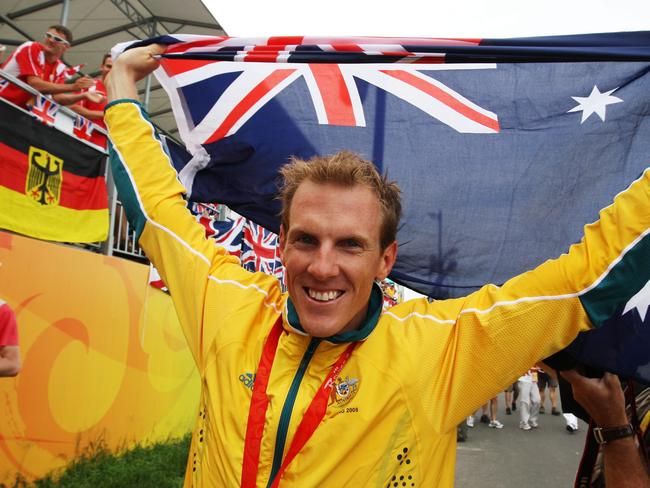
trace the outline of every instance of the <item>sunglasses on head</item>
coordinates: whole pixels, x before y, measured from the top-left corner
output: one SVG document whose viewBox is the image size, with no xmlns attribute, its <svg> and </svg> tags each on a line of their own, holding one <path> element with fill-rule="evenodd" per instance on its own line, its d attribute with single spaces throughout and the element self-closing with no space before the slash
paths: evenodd
<svg viewBox="0 0 650 488">
<path fill-rule="evenodd" d="M 45 35 L 47 38 L 55 42 L 66 45 L 67 47 L 70 43 L 67 40 L 57 35 L 50 32 L 46 32 Z"/>
</svg>

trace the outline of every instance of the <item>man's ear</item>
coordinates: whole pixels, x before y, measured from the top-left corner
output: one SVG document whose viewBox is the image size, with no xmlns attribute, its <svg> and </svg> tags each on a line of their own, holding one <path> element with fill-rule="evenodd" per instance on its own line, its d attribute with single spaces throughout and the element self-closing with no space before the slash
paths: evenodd
<svg viewBox="0 0 650 488">
<path fill-rule="evenodd" d="M 377 280 L 380 281 L 384 279 L 388 276 L 394 265 L 396 260 L 397 254 L 397 241 L 393 241 L 390 245 L 386 247 L 382 254 L 380 263 L 376 277 Z"/>
</svg>

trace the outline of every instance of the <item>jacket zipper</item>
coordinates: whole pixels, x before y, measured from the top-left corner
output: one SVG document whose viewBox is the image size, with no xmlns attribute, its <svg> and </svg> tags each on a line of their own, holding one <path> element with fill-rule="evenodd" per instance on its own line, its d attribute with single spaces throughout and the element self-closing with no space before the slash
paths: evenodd
<svg viewBox="0 0 650 488">
<path fill-rule="evenodd" d="M 317 338 L 312 338 L 305 352 L 291 384 L 282 409 L 276 437 L 273 462 L 269 479 L 266 488 L 270 488 L 281 466 L 288 428 L 299 387 L 308 365 L 313 355 L 321 340 Z"/>
</svg>

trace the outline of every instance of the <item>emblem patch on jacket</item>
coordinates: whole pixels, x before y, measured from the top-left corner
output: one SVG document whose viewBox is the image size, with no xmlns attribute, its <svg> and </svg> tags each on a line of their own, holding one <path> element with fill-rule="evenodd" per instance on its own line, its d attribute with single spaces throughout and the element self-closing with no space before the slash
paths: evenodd
<svg viewBox="0 0 650 488">
<path fill-rule="evenodd" d="M 330 395 L 330 405 L 334 404 L 338 407 L 342 407 L 348 404 L 353 399 L 357 392 L 359 387 L 359 379 L 347 377 L 343 378 L 339 377 L 335 380 L 334 386 Z"/>
</svg>

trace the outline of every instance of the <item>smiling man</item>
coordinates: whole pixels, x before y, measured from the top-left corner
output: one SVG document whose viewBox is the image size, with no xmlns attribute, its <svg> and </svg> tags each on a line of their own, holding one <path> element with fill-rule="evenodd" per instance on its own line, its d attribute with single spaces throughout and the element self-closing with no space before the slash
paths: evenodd
<svg viewBox="0 0 650 488">
<path fill-rule="evenodd" d="M 358 329 L 363 323 L 367 314 L 369 298 L 374 280 L 382 280 L 387 277 L 396 259 L 397 249 L 395 238 L 397 224 L 401 210 L 398 188 L 380 177 L 372 164 L 351 153 L 343 152 L 329 158 L 316 158 L 308 163 L 297 160 L 292 164 L 284 167 L 283 205 L 285 209 L 280 237 L 280 255 L 287 271 L 287 287 L 294 306 L 306 332 L 315 337 L 326 337 Z M 382 193 L 391 195 L 385 202 L 381 200 Z"/>
<path fill-rule="evenodd" d="M 73 83 L 65 83 L 65 72 L 68 68 L 61 60 L 62 55 L 71 47 L 72 33 L 66 26 L 54 25 L 49 27 L 44 36 L 44 40 L 40 42 L 29 41 L 18 46 L 2 67 L 6 72 L 23 81 L 42 93 L 55 95 L 76 92 L 94 85 L 92 79 L 88 77 L 80 77 Z M 33 97 L 32 94 L 0 77 L 0 96 L 19 106 L 24 108 Z M 63 104 L 73 103 L 82 98 L 66 99 L 56 100 Z"/>
<path fill-rule="evenodd" d="M 561 257 L 498 286 L 488 285 L 467 297 L 430 303 L 425 299 L 409 301 L 382 313 L 380 289 L 372 283 L 387 276 L 397 256 L 396 231 L 401 208 L 398 188 L 377 173 L 372 163 L 347 152 L 290 163 L 283 168 L 281 254 L 287 273 L 288 293 L 283 293 L 275 277 L 244 271 L 237 260 L 205 237 L 203 229 L 187 211 L 182 187 L 137 96 L 136 82 L 157 67 L 162 47 L 156 45 L 126 51 L 116 61 L 108 80 L 106 120 L 114 147 L 110 153 L 120 196 L 140 243 L 167 283 L 201 379 L 201 398 L 188 461 L 185 486 L 298 487 L 452 487 L 454 480 L 456 425 L 509 384 L 532 364 L 569 344 L 579 331 L 600 325 L 614 310 L 620 310 L 650 278 L 650 170 L 617 197 L 614 204 L 601 212 L 601 220 L 586 227 L 584 240 Z"/>
</svg>

